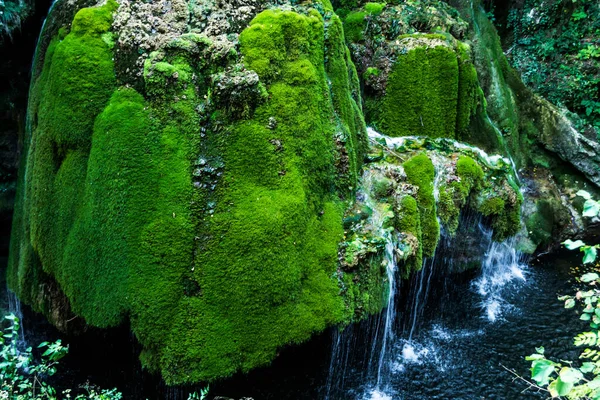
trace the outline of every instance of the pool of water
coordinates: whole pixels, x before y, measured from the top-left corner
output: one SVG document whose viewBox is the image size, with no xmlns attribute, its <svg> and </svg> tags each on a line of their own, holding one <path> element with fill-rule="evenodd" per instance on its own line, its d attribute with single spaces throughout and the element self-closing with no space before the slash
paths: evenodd
<svg viewBox="0 0 600 400">
<path fill-rule="evenodd" d="M 585 328 L 585 323 L 579 321 L 573 310 L 565 310 L 556 295 L 573 293 L 568 266 L 577 261 L 570 253 L 563 259 L 546 260 L 536 265 L 509 265 L 495 274 L 482 274 L 468 280 L 463 276 L 434 277 L 431 283 L 429 297 L 424 305 L 417 329 L 411 336 L 412 325 L 405 317 L 411 315 L 412 305 L 404 303 L 404 325 L 400 327 L 392 350 L 389 355 L 390 371 L 385 384 L 375 388 L 376 381 L 367 357 L 355 356 L 365 350 L 353 343 L 342 372 L 335 373 L 321 397 L 332 399 L 403 399 L 407 400 L 428 399 L 509 399 L 540 398 L 540 393 L 525 390 L 527 385 L 516 380 L 506 367 L 528 378 L 529 363 L 523 357 L 534 352 L 536 346 L 544 345 L 549 356 L 566 359 L 576 359 L 578 354 L 572 343 L 573 336 Z M 410 285 L 413 290 L 418 286 L 414 281 Z M 343 338 L 348 342 L 355 339 Z M 350 333 L 344 335 L 351 337 L 354 333 Z"/>
</svg>

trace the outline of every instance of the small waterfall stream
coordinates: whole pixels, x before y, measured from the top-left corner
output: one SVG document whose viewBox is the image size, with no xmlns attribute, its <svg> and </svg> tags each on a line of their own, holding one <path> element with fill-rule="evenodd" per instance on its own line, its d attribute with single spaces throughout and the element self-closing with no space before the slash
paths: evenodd
<svg viewBox="0 0 600 400">
<path fill-rule="evenodd" d="M 386 239 L 385 253 L 386 271 L 389 287 L 387 306 L 381 314 L 346 330 L 335 332 L 329 374 L 325 390 L 325 399 L 351 398 L 365 400 L 383 400 L 409 397 L 403 385 L 407 373 L 412 374 L 428 363 L 441 372 L 451 369 L 452 361 L 440 352 L 441 343 L 482 335 L 488 325 L 499 323 L 503 316 L 511 312 L 512 302 L 505 297 L 518 291 L 526 282 L 526 268 L 515 248 L 516 240 L 512 238 L 500 244 L 492 240 L 493 232 L 484 226 L 479 216 L 463 212 L 460 229 L 464 230 L 453 237 L 447 236 L 442 226 L 440 243 L 433 257 L 423 260 L 422 269 L 413 275 L 402 292 L 403 283 L 397 275 L 397 265 L 394 255 L 395 242 L 393 230 L 382 230 L 382 234 Z M 470 235 L 479 242 L 470 249 L 477 254 L 465 255 L 472 258 L 479 256 L 480 272 L 466 285 L 473 307 L 469 314 L 475 316 L 480 326 L 475 329 L 450 329 L 442 322 L 432 325 L 431 320 L 442 319 L 446 308 L 445 301 L 456 302 L 461 293 L 455 293 L 452 287 L 460 275 L 452 276 L 452 270 L 463 271 L 465 259 L 458 237 L 463 234 Z M 457 142 L 447 141 L 451 147 L 470 152 L 489 165 L 497 165 L 498 161 L 511 166 L 517 183 L 519 179 L 514 161 L 496 156 L 489 156 L 483 151 Z M 369 139 L 393 151 L 425 139 L 415 137 L 389 138 L 369 128 Z M 370 195 L 372 177 L 368 169 L 362 179 L 366 202 L 373 210 L 373 226 L 382 227 L 383 215 Z M 439 200 L 439 185 L 447 173 L 443 158 L 430 152 L 435 167 L 434 190 L 435 201 Z M 357 354 L 357 348 L 365 349 Z"/>
</svg>

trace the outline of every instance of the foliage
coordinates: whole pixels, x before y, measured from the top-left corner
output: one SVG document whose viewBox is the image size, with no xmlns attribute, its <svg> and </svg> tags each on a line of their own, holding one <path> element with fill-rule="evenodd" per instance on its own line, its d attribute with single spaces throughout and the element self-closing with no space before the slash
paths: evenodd
<svg viewBox="0 0 600 400">
<path fill-rule="evenodd" d="M 42 353 L 37 358 L 31 346 L 21 351 L 19 341 L 19 335 L 20 323 L 19 318 L 11 314 L 4 318 L 10 323 L 4 330 L 0 342 L 1 347 L 0 354 L 0 399 L 27 400 L 54 400 L 58 398 L 56 390 L 45 380 L 56 373 L 59 362 L 68 352 L 68 347 L 62 345 L 61 339 L 54 342 L 43 342 L 38 347 Z M 70 388 L 62 392 L 62 397 L 66 399 L 83 400 L 87 399 L 94 400 L 118 400 L 123 397 L 116 389 L 108 390 L 102 390 L 88 384 L 80 386 L 86 393 L 72 396 Z"/>
<path fill-rule="evenodd" d="M 574 344 L 579 347 L 586 347 L 580 354 L 579 361 L 560 360 L 556 361 L 546 358 L 543 347 L 537 348 L 535 353 L 525 358 L 531 362 L 531 377 L 537 387 L 547 390 L 553 398 L 563 396 L 573 400 L 582 399 L 600 399 L 600 275 L 596 272 L 589 272 L 578 278 L 582 285 L 586 285 L 585 289 L 581 289 L 574 295 L 560 296 L 559 300 L 563 301 L 566 309 L 574 308 L 578 303 L 583 306 L 580 316 L 580 320 L 588 322 L 591 330 L 580 333 L 574 339 Z M 597 250 L 600 245 L 587 245 L 581 240 L 574 241 L 568 240 L 563 243 L 568 250 L 580 249 L 584 254 L 583 259 L 583 264 L 594 264 L 597 258 Z M 600 203 L 592 199 L 589 193 L 583 190 L 576 193 L 585 199 L 583 215 L 587 217 L 596 217 L 600 215 Z"/>
<path fill-rule="evenodd" d="M 0 44 L 5 39 L 4 36 L 10 37 L 13 31 L 20 28 L 23 21 L 26 18 L 32 13 L 34 4 L 31 0 L 0 0 Z"/>
<path fill-rule="evenodd" d="M 514 7 L 509 14 L 508 25 L 513 31 L 512 46 L 507 54 L 512 65 L 518 69 L 525 83 L 557 105 L 562 106 L 579 115 L 585 124 L 593 125 L 600 134 L 600 113 L 590 112 L 587 105 L 598 98 L 598 87 L 600 81 L 600 3 L 594 0 L 581 0 L 577 1 L 565 0 L 526 0 L 521 7 Z"/>
</svg>

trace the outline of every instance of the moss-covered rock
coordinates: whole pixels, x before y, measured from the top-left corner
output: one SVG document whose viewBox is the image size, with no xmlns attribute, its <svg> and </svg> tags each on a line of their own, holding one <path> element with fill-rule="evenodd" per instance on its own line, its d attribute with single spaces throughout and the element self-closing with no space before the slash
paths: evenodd
<svg viewBox="0 0 600 400">
<path fill-rule="evenodd" d="M 212 380 L 269 363 L 283 345 L 305 341 L 313 334 L 348 318 L 336 274 L 338 263 L 338 243 L 342 241 L 344 202 L 354 195 L 366 145 L 366 131 L 361 112 L 358 78 L 345 44 L 342 24 L 327 2 L 263 11 L 246 27 L 240 27 L 239 44 L 203 33 L 187 33 L 179 2 L 168 12 L 175 25 L 158 40 L 136 35 L 138 18 L 157 12 L 155 5 L 133 8 L 123 2 L 117 11 L 117 2 L 110 0 L 105 5 L 80 9 L 70 26 L 66 25 L 46 49 L 43 67 L 33 86 L 30 106 L 31 134 L 19 191 L 11 254 L 9 284 L 25 302 L 54 319 L 55 324 L 68 331 L 75 315 L 98 327 L 116 326 L 128 319 L 142 347 L 142 365 L 161 374 L 169 384 Z M 65 312 L 57 314 L 44 286 L 60 297 Z M 362 294 L 361 303 L 385 289 L 374 282 L 381 274 L 374 270 L 372 293 Z M 127 53 L 136 42 L 148 53 Z"/>
<path fill-rule="evenodd" d="M 423 256 L 430 257 L 434 254 L 440 235 L 440 229 L 437 217 L 437 213 L 436 200 L 434 196 L 434 186 L 435 170 L 432 161 L 424 153 L 411 158 L 403 164 L 408 180 L 414 186 L 418 187 L 416 198 L 419 210 L 422 235 L 421 244 Z M 409 224 L 414 225 L 414 223 Z"/>
</svg>

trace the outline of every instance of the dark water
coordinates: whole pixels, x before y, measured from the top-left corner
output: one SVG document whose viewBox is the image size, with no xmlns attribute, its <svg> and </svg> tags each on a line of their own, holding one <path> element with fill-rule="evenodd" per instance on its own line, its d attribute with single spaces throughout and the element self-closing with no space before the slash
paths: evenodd
<svg viewBox="0 0 600 400">
<path fill-rule="evenodd" d="M 487 282 L 487 289 L 495 285 L 493 289 L 481 294 L 482 276 L 469 279 L 468 274 L 432 278 L 429 298 L 423 309 L 417 332 L 409 341 L 411 324 L 406 317 L 411 315 L 411 301 L 404 303 L 404 324 L 399 329 L 395 346 L 390 355 L 391 374 L 388 378 L 388 384 L 374 389 L 374 378 L 368 360 L 369 347 L 352 345 L 342 373 L 335 372 L 329 399 L 516 399 L 541 398 L 538 393 L 523 391 L 528 385 L 513 381 L 513 377 L 503 366 L 527 377 L 529 365 L 523 357 L 534 352 L 536 346 L 544 345 L 549 356 L 565 359 L 576 359 L 578 355 L 571 338 L 586 327 L 571 310 L 565 310 L 556 295 L 573 293 L 573 287 L 570 282 L 569 267 L 579 260 L 570 253 L 531 266 L 521 264 L 504 270 L 506 275 L 490 274 L 496 279 L 496 283 Z M 341 341 L 354 342 L 360 334 L 355 331 L 341 334 Z M 414 281 L 409 284 L 413 290 L 418 286 Z M 363 331 L 368 331 L 370 327 L 363 327 Z"/>
</svg>

